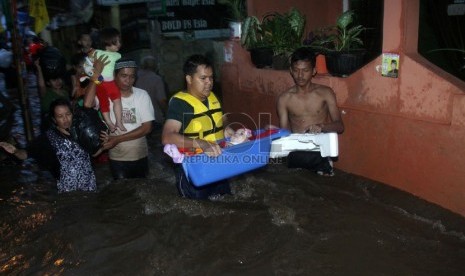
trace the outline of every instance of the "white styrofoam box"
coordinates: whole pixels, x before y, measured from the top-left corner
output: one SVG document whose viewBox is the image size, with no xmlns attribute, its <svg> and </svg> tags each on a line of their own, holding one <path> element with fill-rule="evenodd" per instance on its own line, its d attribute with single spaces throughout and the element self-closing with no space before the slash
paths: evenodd
<svg viewBox="0 0 465 276">
<path fill-rule="evenodd" d="M 288 136 L 272 141 L 270 154 L 270 158 L 274 158 L 283 157 L 287 156 L 290 152 L 295 151 L 320 151 L 322 157 L 326 157 L 329 156 L 334 157 L 338 156 L 338 137 L 337 133 L 326 133 L 314 134 L 306 133 L 304 134 L 292 134 Z"/>
</svg>

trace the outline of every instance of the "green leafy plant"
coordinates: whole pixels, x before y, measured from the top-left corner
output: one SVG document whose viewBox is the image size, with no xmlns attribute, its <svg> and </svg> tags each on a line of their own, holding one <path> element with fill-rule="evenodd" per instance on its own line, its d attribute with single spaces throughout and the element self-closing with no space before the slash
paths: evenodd
<svg viewBox="0 0 465 276">
<path fill-rule="evenodd" d="M 297 9 L 293 8 L 287 13 L 283 14 L 277 13 L 273 14 L 273 18 L 269 22 L 269 29 L 272 34 L 271 39 L 272 48 L 275 55 L 288 55 L 292 52 L 298 47 L 302 46 L 302 40 L 303 34 L 305 27 L 305 18 Z"/>
<path fill-rule="evenodd" d="M 291 52 L 302 45 L 302 39 L 305 26 L 305 16 L 296 9 L 292 7 L 289 12 L 283 14 L 276 12 L 266 14 L 261 20 L 254 16 L 250 16 L 245 19 L 243 23 L 241 41 L 242 45 L 247 49 L 250 49 L 260 47 L 271 47 L 275 55 L 286 54 Z"/>
<path fill-rule="evenodd" d="M 310 47 L 320 51 L 347 51 L 353 49 L 358 49 L 363 46 L 363 42 L 360 37 L 365 28 L 361 25 L 352 26 L 354 19 L 354 11 L 349 10 L 340 15 L 337 20 L 335 25 L 321 28 L 315 31 L 314 39 L 310 43 Z"/>
<path fill-rule="evenodd" d="M 366 51 L 363 47 L 363 42 L 361 38 L 361 34 L 366 29 L 361 25 L 354 25 L 354 18 L 355 14 L 354 11 L 349 10 L 340 15 L 336 21 L 336 25 L 324 27 L 313 32 L 311 36 L 304 42 L 307 45 L 317 53 L 325 55 L 326 63 L 328 71 L 331 75 L 341 77 L 347 77 L 364 65 L 364 58 Z"/>
<path fill-rule="evenodd" d="M 271 43 L 271 33 L 267 29 L 267 20 L 268 22 L 267 16 L 264 16 L 262 20 L 255 16 L 249 16 L 244 19 L 242 26 L 241 43 L 245 48 L 249 50 L 255 48 L 264 47 L 268 47 Z"/>
<path fill-rule="evenodd" d="M 218 4 L 226 5 L 230 13 L 231 18 L 228 19 L 239 22 L 243 20 L 247 15 L 247 12 L 245 0 L 217 0 Z"/>
</svg>

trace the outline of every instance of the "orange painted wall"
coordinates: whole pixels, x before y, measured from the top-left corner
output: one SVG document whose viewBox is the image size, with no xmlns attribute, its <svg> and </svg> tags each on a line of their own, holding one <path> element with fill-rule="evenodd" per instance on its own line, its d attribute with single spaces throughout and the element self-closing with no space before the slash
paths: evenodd
<svg viewBox="0 0 465 276">
<path fill-rule="evenodd" d="M 385 0 L 385 14 L 389 14 L 389 22 L 383 31 L 383 52 L 396 52 L 400 54 L 400 70 L 398 79 L 382 77 L 375 69 L 381 62 L 381 56 L 347 78 L 337 78 L 329 76 L 317 76 L 313 81 L 331 86 L 337 94 L 338 104 L 343 112 L 346 131 L 339 136 L 340 154 L 336 167 L 342 170 L 382 182 L 413 194 L 457 213 L 465 217 L 465 84 L 430 63 L 416 53 L 417 44 L 418 14 L 419 0 Z M 288 72 L 254 68 L 250 60 L 250 55 L 236 42 L 231 41 L 225 46 L 232 48 L 234 62 L 223 64 L 222 73 L 223 99 L 225 110 L 231 113 L 233 119 L 254 127 L 251 122 L 258 122 L 260 113 L 268 113 L 272 116 L 268 122 L 263 115 L 261 124 L 278 122 L 275 108 L 276 96 L 293 84 L 292 80 Z M 311 6 L 308 2 L 320 4 L 328 9 L 321 12 L 329 17 L 331 7 L 324 1 L 301 0 L 296 2 Z M 248 8 L 261 12 L 265 1 L 256 0 Z M 335 10 L 340 10 L 340 3 L 333 3 Z M 276 9 L 281 8 L 277 3 Z"/>
</svg>

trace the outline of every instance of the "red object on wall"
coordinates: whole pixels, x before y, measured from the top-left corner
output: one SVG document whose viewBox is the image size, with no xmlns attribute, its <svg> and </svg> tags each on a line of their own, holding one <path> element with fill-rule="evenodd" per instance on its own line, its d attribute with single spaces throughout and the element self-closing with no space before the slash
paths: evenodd
<svg viewBox="0 0 465 276">
<path fill-rule="evenodd" d="M 317 74 L 328 74 L 328 72 L 326 64 L 326 59 L 324 55 L 320 54 L 316 56 L 316 60 L 315 67 Z"/>
</svg>

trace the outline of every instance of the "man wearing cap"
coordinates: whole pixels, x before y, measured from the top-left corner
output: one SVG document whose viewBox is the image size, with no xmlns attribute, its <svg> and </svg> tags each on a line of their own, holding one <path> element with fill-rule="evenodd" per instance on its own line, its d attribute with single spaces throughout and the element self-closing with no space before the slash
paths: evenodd
<svg viewBox="0 0 465 276">
<path fill-rule="evenodd" d="M 115 63 L 114 80 L 121 93 L 121 97 L 123 112 L 122 120 L 127 132 L 123 132 L 116 130 L 103 145 L 103 149 L 109 149 L 110 166 L 112 174 L 115 179 L 128 178 L 146 178 L 148 171 L 148 147 L 146 137 L 152 130 L 152 124 L 155 118 L 153 106 L 150 97 L 146 91 L 133 86 L 136 78 L 137 64 L 132 60 L 127 60 L 121 59 Z M 113 108 L 110 102 L 110 116 L 112 121 L 115 122 L 115 114 L 112 112 Z"/>
</svg>

